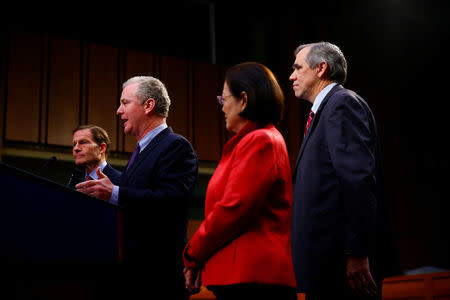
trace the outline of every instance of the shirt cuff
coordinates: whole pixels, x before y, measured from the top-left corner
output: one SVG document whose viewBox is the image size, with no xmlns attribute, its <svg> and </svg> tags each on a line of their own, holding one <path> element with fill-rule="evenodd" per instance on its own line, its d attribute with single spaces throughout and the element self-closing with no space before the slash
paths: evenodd
<svg viewBox="0 0 450 300">
<path fill-rule="evenodd" d="M 113 204 L 118 205 L 119 203 L 118 199 L 119 195 L 119 186 L 114 185 L 113 188 L 113 189 L 109 202 Z"/>
</svg>

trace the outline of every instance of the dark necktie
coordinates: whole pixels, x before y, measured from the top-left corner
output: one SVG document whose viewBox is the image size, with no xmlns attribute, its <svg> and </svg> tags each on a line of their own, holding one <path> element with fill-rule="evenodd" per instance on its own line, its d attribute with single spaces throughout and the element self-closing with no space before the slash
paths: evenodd
<svg viewBox="0 0 450 300">
<path fill-rule="evenodd" d="M 139 153 L 140 151 L 140 147 L 139 143 L 137 143 L 133 153 L 132 154 L 132 155 L 128 164 L 126 171 L 128 171 L 128 170 L 132 164 Z"/>
<path fill-rule="evenodd" d="M 314 113 L 311 109 L 310 111 L 307 123 L 305 127 L 304 136 L 305 137 L 307 133 L 307 131 L 309 127 L 314 116 Z"/>
<path fill-rule="evenodd" d="M 85 178 L 85 181 L 92 180 L 94 179 L 89 175 L 88 174 Z"/>
</svg>

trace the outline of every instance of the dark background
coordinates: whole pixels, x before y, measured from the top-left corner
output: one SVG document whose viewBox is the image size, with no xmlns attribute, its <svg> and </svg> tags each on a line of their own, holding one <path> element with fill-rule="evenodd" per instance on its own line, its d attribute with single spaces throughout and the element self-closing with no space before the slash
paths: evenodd
<svg viewBox="0 0 450 300">
<path fill-rule="evenodd" d="M 367 100 L 373 110 L 378 123 L 383 155 L 386 191 L 389 201 L 399 260 L 402 270 L 408 270 L 425 266 L 450 269 L 448 171 L 450 163 L 447 141 L 448 135 L 448 63 L 449 17 L 444 1 L 395 0 L 351 1 L 299 1 L 288 3 L 280 1 L 248 3 L 244 1 L 194 1 L 178 3 L 163 3 L 148 1 L 143 4 L 131 2 L 94 6 L 90 3 L 74 2 L 61 2 L 45 8 L 43 4 L 12 4 L 12 8 L 3 12 L 2 29 L 6 31 L 29 31 L 147 50 L 157 54 L 177 56 L 190 59 L 211 62 L 226 66 L 250 60 L 264 63 L 276 74 L 287 96 L 287 109 L 298 113 L 298 118 L 304 120 L 309 104 L 294 98 L 288 78 L 292 70 L 293 52 L 298 43 L 326 40 L 337 44 L 348 58 L 348 77 L 346 87 L 354 90 Z M 289 131 L 288 124 L 282 124 L 283 133 Z"/>
</svg>

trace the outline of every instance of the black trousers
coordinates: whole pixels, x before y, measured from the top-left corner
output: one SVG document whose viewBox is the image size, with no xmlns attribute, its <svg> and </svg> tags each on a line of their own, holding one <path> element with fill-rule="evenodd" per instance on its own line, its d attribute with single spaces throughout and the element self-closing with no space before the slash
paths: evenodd
<svg viewBox="0 0 450 300">
<path fill-rule="evenodd" d="M 263 284 L 249 283 L 242 283 L 244 284 L 239 284 L 220 286 L 210 286 L 207 288 L 213 292 L 217 300 L 226 300 L 230 299 L 235 300 L 254 299 L 263 300 L 261 299 L 272 300 L 296 300 L 297 296 L 296 289 L 291 287 L 285 286 Z"/>
</svg>

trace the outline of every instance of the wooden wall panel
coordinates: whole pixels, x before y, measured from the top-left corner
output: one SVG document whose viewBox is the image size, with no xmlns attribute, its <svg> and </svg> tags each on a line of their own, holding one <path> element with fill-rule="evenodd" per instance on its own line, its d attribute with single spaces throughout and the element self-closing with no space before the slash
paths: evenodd
<svg viewBox="0 0 450 300">
<path fill-rule="evenodd" d="M 197 153 L 199 160 L 212 161 L 219 161 L 222 149 L 222 127 L 221 108 L 217 101 L 216 95 L 221 94 L 222 86 L 219 86 L 219 69 L 217 65 L 202 63 L 193 63 L 193 115 L 192 115 L 194 147 Z"/>
<path fill-rule="evenodd" d="M 169 116 L 167 121 L 168 125 L 172 127 L 175 132 L 185 137 L 192 142 L 192 125 L 190 116 L 192 112 L 192 107 L 190 103 L 191 99 L 190 95 L 191 91 L 190 85 L 191 81 L 191 74 L 189 64 L 187 60 L 180 58 L 163 56 L 160 61 L 160 80 L 166 85 L 171 101 Z"/>
<path fill-rule="evenodd" d="M 125 53 L 126 57 L 125 74 L 125 80 L 135 76 L 155 76 L 155 70 L 154 57 L 152 53 L 140 51 L 132 50 L 126 50 Z"/>
<path fill-rule="evenodd" d="M 7 59 L 9 43 L 9 38 L 7 39 L 1 39 L 0 42 L 0 163 L 2 160 L 2 153 L 4 134 L 4 122 L 5 118 L 4 109 L 6 94 L 7 67 L 8 63 L 8 57 Z"/>
<path fill-rule="evenodd" d="M 80 91 L 81 93 L 81 42 L 73 40 L 51 39 L 49 47 L 49 71 L 48 94 L 48 120 L 47 141 L 49 144 L 71 146 L 72 142 L 72 130 L 80 124 L 81 104 Z"/>
<path fill-rule="evenodd" d="M 111 140 L 111 150 L 117 150 L 117 125 L 118 119 L 116 115 L 117 105 L 120 97 L 119 84 L 119 68 L 118 49 L 113 47 L 95 44 L 90 44 L 88 48 L 87 100 L 87 123 L 98 125 L 106 130 Z"/>
<path fill-rule="evenodd" d="M 155 71 L 154 57 L 151 53 L 133 50 L 126 50 L 125 55 L 125 77 L 120 84 L 120 90 L 122 90 L 122 83 L 126 80 L 132 77 L 137 76 L 155 76 L 156 78 Z M 133 136 L 124 135 L 123 130 L 123 124 L 119 119 L 119 134 L 125 136 L 124 149 L 127 152 L 133 152 L 137 141 L 135 137 Z M 118 99 L 119 101 L 120 94 Z"/>
<path fill-rule="evenodd" d="M 11 34 L 9 54 L 8 85 L 7 90 L 6 119 L 5 138 L 9 140 L 31 142 L 40 142 L 39 138 L 40 126 L 40 110 L 41 84 L 43 79 L 41 76 L 42 43 L 42 39 L 40 35 L 20 33 Z"/>
<path fill-rule="evenodd" d="M 39 142 L 45 144 L 47 143 L 48 111 L 48 70 L 49 60 L 48 62 L 49 50 L 48 48 L 49 44 L 49 39 L 47 35 L 43 35 L 42 38 L 42 47 L 41 66 L 41 70 L 40 101 L 40 115 Z"/>
<path fill-rule="evenodd" d="M 14 33 L 6 43 L 8 56 L 3 78 L 5 110 L 2 116 L 5 120 L 4 124 L 5 140 L 54 145 L 71 146 L 72 129 L 81 124 L 96 124 L 106 129 L 112 140 L 111 150 L 131 152 L 136 142 L 134 137 L 124 137 L 122 124 L 116 115 L 123 81 L 135 75 L 152 75 L 162 80 L 168 89 L 172 102 L 168 123 L 175 131 L 189 139 L 194 146 L 200 160 L 218 162 L 223 145 L 228 136 L 224 129 L 222 111 L 215 98 L 222 90 L 222 69 L 216 65 L 189 61 L 184 58 L 155 56 L 151 53 L 62 38 L 20 33 Z"/>
</svg>

